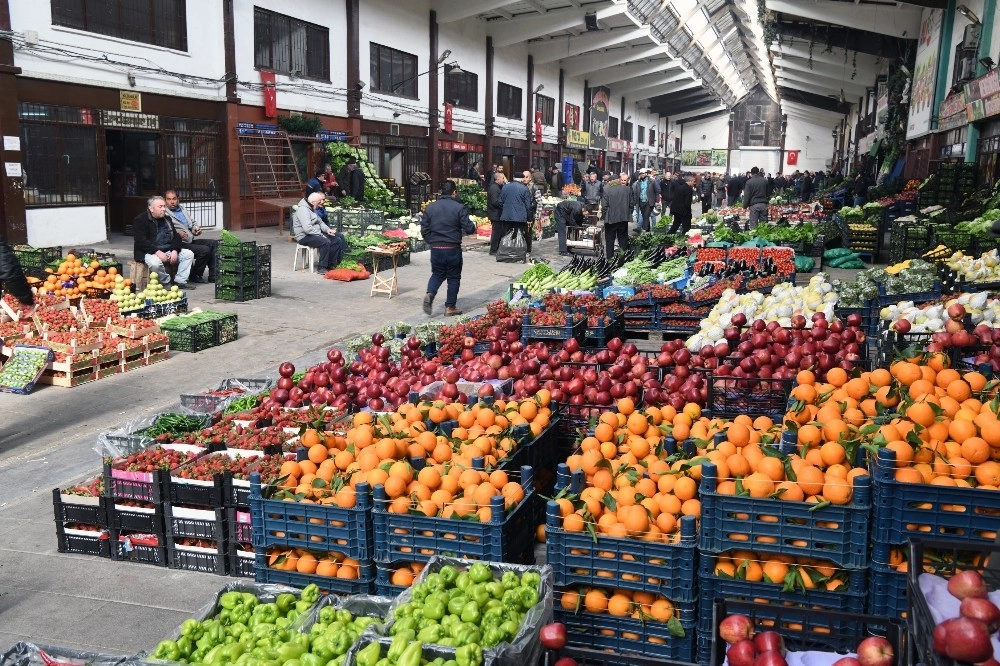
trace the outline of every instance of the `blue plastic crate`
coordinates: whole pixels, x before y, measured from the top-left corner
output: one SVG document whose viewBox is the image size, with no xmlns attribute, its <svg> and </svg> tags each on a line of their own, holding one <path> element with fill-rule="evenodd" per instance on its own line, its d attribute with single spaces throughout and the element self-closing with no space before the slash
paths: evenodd
<svg viewBox="0 0 1000 666">
<path fill-rule="evenodd" d="M 362 561 L 371 559 L 374 553 L 374 540 L 372 534 L 372 507 L 368 484 L 362 483 L 356 487 L 356 505 L 352 508 L 343 508 L 327 504 L 309 504 L 267 499 L 262 493 L 259 474 L 252 472 L 249 498 L 252 527 L 253 546 L 258 547 L 279 545 L 342 553 L 348 557 Z M 270 495 L 274 488 L 264 487 L 263 492 Z"/>
<path fill-rule="evenodd" d="M 270 584 L 282 584 L 301 589 L 314 582 L 324 593 L 352 595 L 361 594 L 370 594 L 374 585 L 375 574 L 373 563 L 369 560 L 359 562 L 359 579 L 345 579 L 273 569 L 267 566 L 267 556 L 263 549 L 257 548 L 254 567 L 256 582 Z"/>
<path fill-rule="evenodd" d="M 835 307 L 834 313 L 837 318 L 846 323 L 846 318 L 852 314 L 859 314 L 862 318 L 861 330 L 870 336 L 876 336 L 879 331 L 879 313 L 880 309 L 875 300 L 870 300 L 863 306 L 854 308 L 846 307 Z"/>
<path fill-rule="evenodd" d="M 394 571 L 397 567 L 406 564 L 403 562 L 389 563 L 375 562 L 376 573 L 375 588 L 376 595 L 393 597 L 408 589 L 402 586 L 394 585 L 391 581 L 391 577 Z"/>
<path fill-rule="evenodd" d="M 716 555 L 701 552 L 699 564 L 699 630 L 712 632 L 712 607 L 716 600 L 739 601 L 772 604 L 776 607 L 796 607 L 802 609 L 819 609 L 853 613 L 865 613 L 868 597 L 868 568 L 850 570 L 848 585 L 842 592 L 816 588 L 804 591 L 800 589 L 785 593 L 781 584 L 775 584 L 764 581 L 756 582 L 718 577 L 714 574 Z"/>
<path fill-rule="evenodd" d="M 530 320 L 530 314 L 526 313 L 522 318 L 521 336 L 525 340 L 562 340 L 575 339 L 583 345 L 586 328 L 586 318 L 571 322 L 561 326 L 557 325 L 531 325 Z M 543 306 L 537 309 L 544 312 L 545 308 Z"/>
<path fill-rule="evenodd" d="M 739 415 L 744 414 L 754 417 L 762 415 L 767 415 L 777 420 L 784 415 L 794 379 L 748 377 L 740 378 L 729 376 L 722 377 L 713 375 L 708 384 L 708 399 L 706 408 L 715 417 L 733 418 Z"/>
<path fill-rule="evenodd" d="M 491 503 L 491 521 L 486 523 L 459 519 L 406 514 L 388 513 L 387 508 L 389 501 L 382 484 L 375 486 L 372 512 L 375 540 L 374 557 L 383 562 L 401 560 L 425 562 L 435 555 L 442 555 L 495 562 L 534 564 L 534 494 L 532 468 L 525 465 L 520 471 L 520 480 L 526 496 L 513 511 L 505 512 L 503 496 L 495 496 Z"/>
<path fill-rule="evenodd" d="M 880 448 L 877 458 L 872 459 L 870 466 L 874 487 L 874 507 L 872 523 L 872 539 L 885 543 L 904 543 L 911 538 L 959 538 L 974 544 L 992 544 L 1000 530 L 1000 493 L 993 490 L 920 484 L 902 483 L 895 480 L 895 452 Z"/>
<path fill-rule="evenodd" d="M 873 559 L 870 569 L 870 592 L 868 612 L 873 615 L 889 617 L 895 619 L 902 619 L 906 616 L 908 603 L 907 592 L 907 577 L 905 572 L 898 572 L 886 565 L 878 563 Z"/>
<path fill-rule="evenodd" d="M 896 666 L 907 664 L 904 627 L 898 622 L 884 617 L 835 611 L 789 607 L 732 600 L 719 600 L 702 612 L 712 618 L 708 631 L 699 631 L 699 645 L 712 648 L 708 653 L 699 652 L 699 664 L 706 666 L 722 666 L 725 660 L 726 643 L 717 635 L 717 628 L 723 619 L 733 613 L 748 616 L 758 631 L 775 630 L 782 636 L 788 651 L 813 651 L 845 653 L 854 652 L 862 640 L 873 635 L 885 637 L 893 647 Z"/>
<path fill-rule="evenodd" d="M 750 550 L 796 556 L 826 559 L 846 568 L 860 568 L 868 565 L 868 536 L 872 503 L 870 478 L 864 475 L 854 478 L 852 503 L 845 505 L 832 505 L 819 509 L 813 504 L 776 499 L 718 494 L 717 468 L 713 463 L 703 465 L 699 492 L 702 508 L 699 548 L 707 552 L 719 553 L 735 549 Z M 806 545 L 793 545 L 803 541 Z"/>
<path fill-rule="evenodd" d="M 937 300 L 942 297 L 942 286 L 939 280 L 935 282 L 931 290 L 926 292 L 922 292 L 899 294 L 888 294 L 886 293 L 884 284 L 878 284 L 879 294 L 877 302 L 880 307 L 883 307 L 905 301 L 911 301 L 916 304 L 924 303 Z"/>
<path fill-rule="evenodd" d="M 686 662 L 694 662 L 696 658 L 696 624 L 693 605 L 676 605 L 675 609 L 681 618 L 681 623 L 686 635 L 682 638 L 672 636 L 665 623 L 648 620 L 644 622 L 636 619 L 584 612 L 576 613 L 562 609 L 557 603 L 554 613 L 555 621 L 565 623 L 567 630 L 567 641 L 569 645 L 601 650 L 609 650 L 626 664 L 629 655 Z M 625 638 L 626 634 L 636 635 L 639 639 Z"/>
<path fill-rule="evenodd" d="M 588 532 L 567 532 L 562 529 L 562 520 L 558 504 L 549 501 L 546 514 L 546 563 L 553 567 L 555 585 L 593 585 L 595 581 L 615 588 L 650 592 L 663 595 L 674 602 L 695 602 L 697 598 L 696 585 L 696 523 L 693 517 L 682 517 L 680 542 L 676 544 L 656 543 L 632 539 L 615 538 L 600 534 L 593 536 Z"/>
<path fill-rule="evenodd" d="M 623 337 L 625 332 L 624 315 L 619 312 L 614 315 L 612 322 L 606 324 L 602 323 L 595 326 L 587 326 L 585 329 L 585 335 L 584 346 L 593 347 L 604 348 L 609 340 L 618 337 Z"/>
</svg>

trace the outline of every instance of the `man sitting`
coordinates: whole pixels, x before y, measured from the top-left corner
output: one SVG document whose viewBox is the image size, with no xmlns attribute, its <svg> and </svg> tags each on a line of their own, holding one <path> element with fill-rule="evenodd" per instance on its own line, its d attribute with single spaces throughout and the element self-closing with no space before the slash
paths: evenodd
<svg viewBox="0 0 1000 666">
<path fill-rule="evenodd" d="M 133 220 L 134 252 L 134 261 L 143 261 L 149 268 L 150 272 L 155 272 L 161 284 L 167 285 L 171 280 L 170 269 L 176 269 L 176 285 L 183 289 L 194 289 L 193 285 L 187 284 L 195 254 L 189 249 L 183 249 L 181 238 L 166 215 L 167 205 L 164 198 L 159 195 L 149 198 L 147 211 L 141 213 Z"/>
<path fill-rule="evenodd" d="M 170 220 L 175 230 L 181 238 L 182 247 L 191 251 L 194 255 L 194 263 L 190 281 L 202 283 L 215 281 L 216 259 L 218 240 L 197 238 L 202 233 L 202 229 L 189 218 L 181 205 L 176 190 L 166 190 L 165 195 L 165 201 L 167 205 L 166 215 Z M 203 277 L 206 267 L 208 271 L 208 278 Z"/>
<path fill-rule="evenodd" d="M 322 220 L 317 211 L 323 204 L 325 197 L 321 192 L 315 192 L 300 201 L 293 217 L 292 233 L 298 244 L 319 249 L 318 272 L 322 274 L 337 267 L 341 261 L 346 246 L 346 242 L 343 236 L 332 229 Z"/>
</svg>

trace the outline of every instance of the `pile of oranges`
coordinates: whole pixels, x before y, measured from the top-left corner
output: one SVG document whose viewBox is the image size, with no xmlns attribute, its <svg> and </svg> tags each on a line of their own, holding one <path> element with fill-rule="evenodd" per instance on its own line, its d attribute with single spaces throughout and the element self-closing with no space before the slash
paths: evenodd
<svg viewBox="0 0 1000 666">
<path fill-rule="evenodd" d="M 426 564 L 417 562 L 402 564 L 393 570 L 390 577 L 390 581 L 393 585 L 401 587 L 411 587 L 415 579 L 422 571 Z"/>
<path fill-rule="evenodd" d="M 533 398 L 520 401 L 496 401 L 492 406 L 432 403 L 402 404 L 396 412 L 376 417 L 366 411 L 353 415 L 348 428 L 329 432 L 305 431 L 299 444 L 307 450 L 306 460 L 284 462 L 275 499 L 333 504 L 347 509 L 356 506 L 355 488 L 360 483 L 383 487 L 388 500 L 385 510 L 391 513 L 419 512 L 427 516 L 466 518 L 475 513 L 482 523 L 492 520 L 492 497 L 501 496 L 506 510 L 511 510 L 524 500 L 526 493 L 515 474 L 496 469 L 497 463 L 513 453 L 518 445 L 510 429 L 523 424 L 535 437 L 548 427 L 551 417 L 548 392 L 541 392 Z M 441 433 L 439 426 L 454 421 L 450 437 Z M 482 470 L 475 467 L 476 460 L 483 459 Z"/>
<path fill-rule="evenodd" d="M 750 582 L 762 582 L 783 586 L 786 591 L 804 591 L 814 589 L 824 589 L 828 591 L 846 591 L 849 581 L 849 570 L 841 568 L 831 562 L 814 558 L 793 556 L 780 554 L 768 554 L 739 550 L 714 556 L 704 555 L 713 558 L 712 569 L 717 578 L 744 580 Z"/>
<path fill-rule="evenodd" d="M 555 592 L 557 602 L 563 610 L 574 613 L 606 614 L 615 617 L 630 618 L 642 621 L 654 621 L 666 623 L 676 616 L 675 604 L 662 595 L 652 593 L 619 589 L 606 589 L 595 587 L 578 588 L 569 588 Z"/>
<path fill-rule="evenodd" d="M 36 289 L 38 293 L 47 294 L 72 298 L 85 295 L 88 289 L 96 289 L 104 291 L 109 291 L 113 289 L 119 276 L 117 268 L 113 266 L 103 270 L 98 261 L 85 258 L 81 259 L 70 252 L 54 270 L 47 269 L 50 273 L 46 280 L 37 284 Z M 125 287 L 131 286 L 130 280 L 126 279 L 122 281 Z"/>
<path fill-rule="evenodd" d="M 316 553 L 300 548 L 295 549 L 278 547 L 273 547 L 268 549 L 266 554 L 269 568 L 277 570 L 290 571 L 301 573 L 341 579 L 355 580 L 359 578 L 360 570 L 360 564 L 357 560 L 347 557 L 340 553 Z"/>
</svg>

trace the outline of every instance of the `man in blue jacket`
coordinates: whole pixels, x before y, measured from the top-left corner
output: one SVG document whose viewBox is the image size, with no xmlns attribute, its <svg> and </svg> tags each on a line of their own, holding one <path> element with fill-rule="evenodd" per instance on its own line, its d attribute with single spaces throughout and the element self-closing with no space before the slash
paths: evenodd
<svg viewBox="0 0 1000 666">
<path fill-rule="evenodd" d="M 660 189 L 658 184 L 655 179 L 649 177 L 649 169 L 643 168 L 638 173 L 638 179 L 632 184 L 633 196 L 638 205 L 639 217 L 639 228 L 644 231 L 650 231 L 650 217 L 653 208 L 659 200 L 660 196 Z"/>
<path fill-rule="evenodd" d="M 420 225 L 423 239 L 430 246 L 431 274 L 423 304 L 423 310 L 427 315 L 431 315 L 433 301 L 440 286 L 447 280 L 447 293 L 445 305 L 445 314 L 451 316 L 463 314 L 456 307 L 463 265 L 462 250 L 462 234 L 471 235 L 476 233 L 476 225 L 470 220 L 467 208 L 455 198 L 457 187 L 453 181 L 447 180 L 441 186 L 441 198 L 426 207 Z"/>
<path fill-rule="evenodd" d="M 528 227 L 528 220 L 533 216 L 534 198 L 527 185 L 531 178 L 530 172 L 527 177 L 511 180 L 501 191 L 498 199 L 501 209 L 501 218 L 504 228 L 504 233 L 515 228 L 520 229 L 525 236 L 527 252 L 526 260 L 530 258 L 531 246 L 531 236 Z"/>
</svg>

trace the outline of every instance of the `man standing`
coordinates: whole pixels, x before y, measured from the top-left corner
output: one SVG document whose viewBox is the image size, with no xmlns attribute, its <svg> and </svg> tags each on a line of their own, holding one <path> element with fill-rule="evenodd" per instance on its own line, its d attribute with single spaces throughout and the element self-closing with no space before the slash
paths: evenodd
<svg viewBox="0 0 1000 666">
<path fill-rule="evenodd" d="M 660 195 L 659 188 L 656 182 L 649 177 L 648 169 L 642 169 L 638 174 L 638 178 L 632 186 L 633 196 L 638 205 L 639 213 L 639 226 L 644 231 L 651 231 L 650 218 L 653 207 L 658 200 Z"/>
<path fill-rule="evenodd" d="M 661 197 L 662 209 L 663 211 L 668 212 L 670 208 L 671 198 L 672 200 L 673 174 L 669 171 L 665 171 L 663 177 L 659 183 L 659 188 Z"/>
<path fill-rule="evenodd" d="M 357 161 L 355 157 L 350 157 L 339 175 L 338 180 L 341 187 L 341 196 L 349 196 L 359 203 L 364 202 L 364 177 L 361 171 L 357 167 Z"/>
<path fill-rule="evenodd" d="M 193 285 L 187 284 L 194 258 L 192 251 L 188 249 L 183 249 L 181 238 L 166 214 L 167 206 L 164 197 L 158 196 L 149 198 L 147 211 L 139 214 L 133 221 L 134 251 L 134 260 L 146 263 L 150 271 L 157 273 L 160 283 L 166 285 L 172 280 L 168 268 L 176 265 L 175 283 L 182 289 L 194 289 Z"/>
<path fill-rule="evenodd" d="M 619 184 L 605 188 L 602 200 L 602 208 L 604 219 L 604 232 L 606 252 L 606 258 L 610 258 L 614 255 L 615 241 L 617 236 L 619 248 L 625 249 L 629 248 L 629 241 L 628 224 L 631 218 L 632 211 L 636 205 L 634 190 L 628 186 L 629 175 L 623 171 L 619 177 Z"/>
<path fill-rule="evenodd" d="M 528 223 L 529 216 L 534 205 L 534 198 L 526 183 L 530 182 L 530 172 L 525 178 L 512 180 L 502 187 L 498 200 L 501 210 L 501 222 L 505 236 L 512 229 L 520 229 L 525 236 L 526 248 L 530 255 L 531 239 Z"/>
<path fill-rule="evenodd" d="M 810 172 L 806 171 L 802 177 L 801 186 L 801 198 L 802 202 L 807 202 L 812 199 L 813 185 L 813 180 Z"/>
<path fill-rule="evenodd" d="M 768 210 L 768 186 L 766 178 L 762 176 L 758 167 L 752 167 L 751 176 L 744 189 L 744 199 L 745 205 L 749 212 L 749 216 L 747 224 L 747 231 L 754 229 L 762 218 L 766 217 Z"/>
<path fill-rule="evenodd" d="M 582 196 L 587 205 L 595 205 L 600 203 L 604 189 L 604 183 L 600 181 L 596 172 L 588 172 L 587 180 L 583 183 Z"/>
<path fill-rule="evenodd" d="M 680 174 L 676 174 L 673 184 L 673 195 L 670 206 L 670 211 L 673 221 L 668 233 L 675 234 L 679 229 L 682 233 L 686 233 L 691 229 L 693 197 L 694 192 L 690 184 L 685 180 L 680 178 Z"/>
<path fill-rule="evenodd" d="M 431 273 L 423 303 L 423 310 L 429 317 L 432 313 L 432 305 L 438 289 L 447 280 L 447 294 L 445 304 L 445 315 L 450 316 L 463 314 L 456 307 L 463 265 L 462 250 L 462 234 L 471 235 L 476 233 L 476 225 L 470 220 L 467 208 L 454 198 L 458 188 L 453 181 L 446 181 L 442 184 L 441 191 L 442 197 L 429 205 L 425 210 L 420 224 L 422 236 L 430 247 Z"/>
<path fill-rule="evenodd" d="M 319 249 L 318 272 L 323 274 L 339 265 L 345 248 L 346 242 L 342 235 L 330 228 L 317 213 L 317 208 L 321 207 L 325 198 L 322 193 L 314 193 L 300 201 L 293 216 L 292 233 L 297 243 L 309 247 Z"/>
<path fill-rule="evenodd" d="M 478 170 L 481 163 L 477 162 L 470 166 L 467 176 L 468 179 L 473 180 L 482 187 L 483 185 L 483 179 Z"/>
<path fill-rule="evenodd" d="M 719 208 L 725 205 L 725 182 L 721 174 L 717 173 L 713 175 L 713 190 L 712 208 Z"/>
<path fill-rule="evenodd" d="M 699 187 L 699 195 L 701 203 L 701 211 L 702 215 L 706 214 L 711 208 L 712 203 L 713 181 L 710 173 L 706 173 L 702 175 Z"/>
<path fill-rule="evenodd" d="M 737 173 L 730 177 L 727 183 L 727 204 L 731 207 L 739 200 L 743 190 L 744 185 L 746 181 L 742 179 L 741 175 Z"/>
<path fill-rule="evenodd" d="M 783 192 L 787 186 L 787 182 L 783 174 L 779 173 L 775 179 L 774 186 L 776 192 Z"/>
<path fill-rule="evenodd" d="M 165 195 L 165 201 L 167 205 L 166 213 L 181 239 L 182 247 L 191 251 L 194 255 L 194 262 L 191 279 L 195 282 L 215 282 L 217 240 L 196 238 L 202 234 L 202 229 L 189 218 L 180 203 L 178 193 L 174 190 L 166 190 Z M 207 267 L 208 275 L 207 280 L 203 276 Z"/>
<path fill-rule="evenodd" d="M 559 250 L 559 255 L 569 255 L 567 243 L 567 226 L 585 226 L 584 205 L 577 199 L 571 198 L 557 204 L 555 208 L 555 216 Z"/>
<path fill-rule="evenodd" d="M 501 173 L 494 173 L 493 178 L 487 189 L 487 216 L 491 223 L 490 250 L 490 255 L 496 255 L 499 245 L 501 239 L 505 230 L 501 221 L 502 208 L 499 202 L 500 193 L 503 187 L 507 183 L 505 176 Z"/>
<path fill-rule="evenodd" d="M 561 170 L 557 167 L 553 166 L 550 171 L 549 181 L 549 191 L 552 196 L 559 196 L 563 188 L 563 178 Z"/>
<path fill-rule="evenodd" d="M 586 173 L 589 174 L 593 173 L 597 174 L 598 180 L 601 180 L 604 175 L 602 171 L 597 165 L 595 160 L 590 160 Z"/>
<path fill-rule="evenodd" d="M 25 277 L 23 270 L 13 249 L 0 237 L 0 282 L 8 292 L 16 298 L 21 305 L 20 310 L 21 316 L 31 316 L 35 309 L 33 295 Z"/>
</svg>

